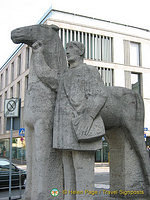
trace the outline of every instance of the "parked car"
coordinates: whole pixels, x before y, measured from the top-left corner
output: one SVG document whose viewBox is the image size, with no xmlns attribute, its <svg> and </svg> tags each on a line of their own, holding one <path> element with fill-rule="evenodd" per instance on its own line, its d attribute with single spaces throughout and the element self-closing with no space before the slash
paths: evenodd
<svg viewBox="0 0 150 200">
<path fill-rule="evenodd" d="M 8 189 L 9 187 L 9 170 L 10 164 L 9 160 L 2 158 L 0 158 L 0 192 L 2 188 L 3 189 Z M 18 167 L 13 164 L 12 165 L 12 180 L 11 182 L 12 188 L 16 188 L 16 187 L 20 186 L 20 182 L 21 184 L 21 186 L 25 187 L 26 179 L 26 171 L 18 168 Z M 20 180 L 19 182 L 19 178 L 20 176 Z"/>
</svg>

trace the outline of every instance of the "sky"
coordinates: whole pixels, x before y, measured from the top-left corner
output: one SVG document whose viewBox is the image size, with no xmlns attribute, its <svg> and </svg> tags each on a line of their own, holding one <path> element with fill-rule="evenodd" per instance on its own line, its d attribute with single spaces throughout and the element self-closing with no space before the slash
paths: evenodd
<svg viewBox="0 0 150 200">
<path fill-rule="evenodd" d="M 150 30 L 150 5 L 149 0 L 91 0 L 93 1 L 85 0 L 1 0 L 0 5 L 0 30 L 1 28 L 0 35 L 0 68 L 4 64 L 9 57 L 18 46 L 11 41 L 10 35 L 12 30 L 19 27 L 36 24 L 40 19 L 47 11 L 51 6 L 56 9 L 72 12 L 76 14 L 80 14 L 98 18 L 115 22 L 119 22 L 125 24 L 139 27 L 144 28 Z"/>
</svg>

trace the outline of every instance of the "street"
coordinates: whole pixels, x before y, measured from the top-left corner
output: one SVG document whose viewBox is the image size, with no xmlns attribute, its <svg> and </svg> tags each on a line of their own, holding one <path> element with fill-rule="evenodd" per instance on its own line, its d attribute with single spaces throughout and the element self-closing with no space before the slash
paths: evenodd
<svg viewBox="0 0 150 200">
<path fill-rule="evenodd" d="M 98 194 L 100 195 L 96 195 L 94 199 L 95 200 L 99 200 L 101 196 L 102 198 L 103 193 L 103 189 L 108 190 L 109 188 L 109 167 L 95 167 L 95 189 L 93 190 L 98 191 Z M 9 191 L 7 190 L 3 190 L 5 191 L 0 191 L 0 200 L 8 200 L 9 198 Z M 20 197 L 20 190 L 18 189 L 13 189 L 12 192 L 12 200 L 17 199 L 21 198 Z M 25 189 L 22 189 L 21 194 L 23 194 L 24 190 Z"/>
</svg>

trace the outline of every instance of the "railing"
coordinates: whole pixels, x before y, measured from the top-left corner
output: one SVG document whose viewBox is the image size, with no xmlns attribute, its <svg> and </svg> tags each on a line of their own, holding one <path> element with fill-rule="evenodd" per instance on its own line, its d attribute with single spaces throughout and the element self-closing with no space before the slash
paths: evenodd
<svg viewBox="0 0 150 200">
<path fill-rule="evenodd" d="M 24 181 L 26 178 L 27 177 L 23 178 L 24 175 L 25 177 L 25 173 L 20 170 L 17 172 L 12 172 L 12 182 L 11 182 L 12 184 L 11 189 L 17 189 L 18 187 L 19 191 L 19 194 L 16 195 L 18 196 L 14 195 L 16 196 L 15 199 L 21 199 L 22 197 L 22 192 L 23 194 L 22 188 L 25 188 L 25 181 Z M 9 171 L 4 171 L 3 170 L 4 174 L 0 174 L 0 192 L 1 192 L 5 190 L 9 190 Z M 1 196 L 0 198 L 1 200 Z M 6 200 L 6 197 L 5 198 Z M 8 198 L 9 200 L 9 197 Z M 13 197 L 12 198 L 13 200 Z"/>
</svg>

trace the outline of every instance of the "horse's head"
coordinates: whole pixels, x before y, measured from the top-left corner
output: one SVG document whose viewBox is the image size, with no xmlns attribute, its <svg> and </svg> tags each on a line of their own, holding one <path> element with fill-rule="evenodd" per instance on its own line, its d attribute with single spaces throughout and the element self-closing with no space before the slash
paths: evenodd
<svg viewBox="0 0 150 200">
<path fill-rule="evenodd" d="M 55 25 L 45 25 L 41 24 L 39 25 L 35 25 L 29 26 L 18 28 L 12 31 L 11 34 L 11 38 L 13 42 L 17 44 L 22 43 L 24 43 L 30 46 L 32 46 L 32 44 L 39 40 L 41 41 L 44 40 L 48 40 L 54 37 L 52 36 L 60 29 Z"/>
</svg>

